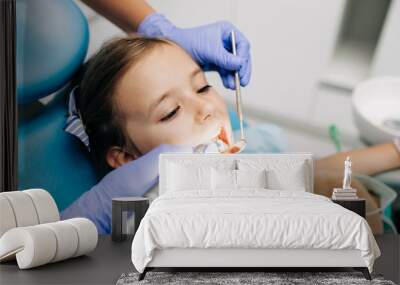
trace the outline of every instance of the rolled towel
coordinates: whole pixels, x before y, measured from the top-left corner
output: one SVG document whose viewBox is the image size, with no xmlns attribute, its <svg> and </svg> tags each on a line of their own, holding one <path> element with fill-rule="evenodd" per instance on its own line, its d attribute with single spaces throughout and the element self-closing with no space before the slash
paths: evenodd
<svg viewBox="0 0 400 285">
<path fill-rule="evenodd" d="M 78 233 L 75 229 L 71 224 L 64 221 L 51 223 L 43 224 L 43 226 L 48 228 L 52 231 L 56 238 L 57 243 L 57 247 L 56 252 L 51 262 L 56 262 L 62 260 L 67 259 L 74 256 L 78 248 L 79 238 Z"/>
<path fill-rule="evenodd" d="M 12 228 L 17 227 L 29 226 L 46 223 L 58 221 L 60 220 L 59 212 L 56 204 L 50 193 L 42 189 L 27 189 L 29 190 L 5 192 L 0 193 L 0 237 L 7 231 Z"/>
<path fill-rule="evenodd" d="M 18 265 L 20 269 L 26 269 L 36 267 L 47 263 L 54 262 L 82 255 L 91 251 L 96 247 L 98 239 L 98 235 L 96 227 L 90 220 L 83 218 L 75 218 L 73 219 L 38 225 L 25 227 L 19 227 L 8 230 L 0 239 L 0 261 L 10 260 L 16 257 Z"/>
<path fill-rule="evenodd" d="M 16 222 L 16 226 L 19 227 L 30 226 L 38 224 L 39 222 L 38 216 L 33 201 L 28 194 L 21 191 L 13 191 L 11 192 L 4 192 L 0 193 L 0 195 L 8 200 L 13 211 L 15 218 Z"/>
<path fill-rule="evenodd" d="M 50 193 L 42 189 L 29 189 L 21 192 L 29 195 L 33 202 L 38 216 L 39 224 L 54 222 L 60 220 L 59 212 L 56 204 Z"/>
<path fill-rule="evenodd" d="M 44 227 L 41 225 L 34 225 L 36 226 L 20 227 L 14 228 L 6 232 L 0 239 L 0 261 L 12 260 L 16 257 L 18 265 L 20 269 L 26 269 L 42 265 L 50 262 L 56 254 L 57 248 L 57 242 L 54 234 L 51 229 Z"/>
<path fill-rule="evenodd" d="M 79 241 L 78 242 L 78 246 L 75 253 L 72 257 L 76 257 L 87 253 L 95 249 L 98 241 L 98 232 L 96 227 L 94 223 L 89 220 L 85 218 L 75 218 L 71 219 L 65 220 L 65 222 L 71 224 L 76 230 L 78 234 Z"/>
<path fill-rule="evenodd" d="M 6 232 L 10 229 L 14 228 L 17 226 L 15 216 L 13 210 L 9 201 L 6 197 L 0 195 L 0 237 Z"/>
</svg>

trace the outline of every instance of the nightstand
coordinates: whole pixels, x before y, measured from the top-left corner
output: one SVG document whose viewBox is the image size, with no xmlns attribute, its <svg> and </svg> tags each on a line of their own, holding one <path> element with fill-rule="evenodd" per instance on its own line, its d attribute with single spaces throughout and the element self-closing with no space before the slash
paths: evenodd
<svg viewBox="0 0 400 285">
<path fill-rule="evenodd" d="M 332 199 L 333 202 L 340 205 L 345 208 L 354 212 L 365 218 L 366 212 L 366 203 L 365 199 L 344 200 L 336 200 Z"/>
<path fill-rule="evenodd" d="M 133 236 L 136 232 L 139 226 L 140 222 L 144 216 L 149 206 L 149 198 L 141 197 L 121 197 L 119 198 L 113 198 L 112 201 L 112 241 L 122 241 L 126 239 L 129 235 Z M 134 214 L 134 229 L 130 232 L 128 228 L 128 220 L 130 221 L 133 219 L 129 218 Z"/>
</svg>

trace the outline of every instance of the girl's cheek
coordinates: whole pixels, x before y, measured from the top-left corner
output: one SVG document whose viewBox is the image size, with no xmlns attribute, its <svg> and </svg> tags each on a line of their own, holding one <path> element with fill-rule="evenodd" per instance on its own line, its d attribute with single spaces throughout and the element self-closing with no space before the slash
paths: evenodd
<svg viewBox="0 0 400 285">
<path fill-rule="evenodd" d="M 222 112 L 226 113 L 227 111 L 227 106 L 225 101 L 220 95 L 216 94 L 213 96 L 212 96 L 214 103 L 214 104 L 219 111 Z"/>
<path fill-rule="evenodd" d="M 178 122 L 177 118 L 169 122 L 160 124 L 160 125 L 153 129 L 153 138 L 159 143 L 174 144 L 182 142 L 182 138 L 186 137 L 184 133 L 187 128 Z"/>
</svg>

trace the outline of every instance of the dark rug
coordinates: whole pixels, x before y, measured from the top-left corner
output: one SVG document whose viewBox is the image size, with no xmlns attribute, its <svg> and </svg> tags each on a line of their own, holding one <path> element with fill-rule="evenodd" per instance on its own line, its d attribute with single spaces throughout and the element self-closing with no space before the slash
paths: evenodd
<svg viewBox="0 0 400 285">
<path fill-rule="evenodd" d="M 287 285 L 298 284 L 326 284 L 330 285 L 337 284 L 343 285 L 348 284 L 386 284 L 395 285 L 393 281 L 384 280 L 381 275 L 372 274 L 372 281 L 366 280 L 361 272 L 161 272 L 151 271 L 146 274 L 145 280 L 138 281 L 138 273 L 123 273 L 117 282 L 117 285 L 150 284 L 155 284 L 159 285 L 168 284 L 177 284 L 181 285 L 186 284 L 221 284 L 225 285 L 238 284 L 283 284 Z"/>
</svg>

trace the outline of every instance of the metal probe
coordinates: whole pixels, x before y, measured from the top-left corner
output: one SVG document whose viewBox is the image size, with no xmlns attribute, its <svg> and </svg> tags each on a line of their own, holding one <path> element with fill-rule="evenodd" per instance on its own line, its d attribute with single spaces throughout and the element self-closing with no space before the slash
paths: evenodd
<svg viewBox="0 0 400 285">
<path fill-rule="evenodd" d="M 239 144 L 243 145 L 243 146 L 242 150 L 246 144 L 245 135 L 244 137 L 243 116 L 242 105 L 241 92 L 240 81 L 238 71 L 235 71 L 234 74 L 235 83 L 236 103 L 236 111 L 238 115 L 239 119 L 240 127 L 240 139 Z M 235 56 L 237 55 L 235 34 L 233 30 L 232 29 L 231 34 L 232 52 Z"/>
</svg>

